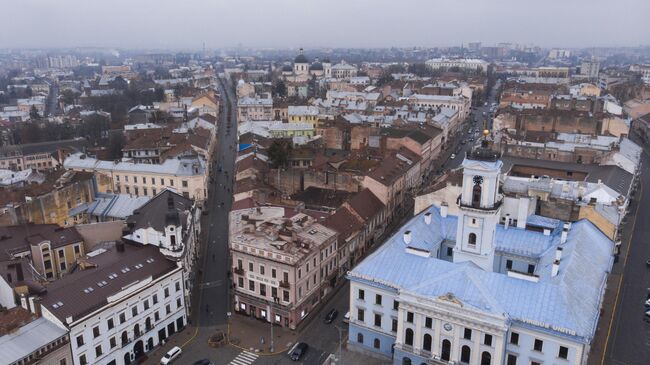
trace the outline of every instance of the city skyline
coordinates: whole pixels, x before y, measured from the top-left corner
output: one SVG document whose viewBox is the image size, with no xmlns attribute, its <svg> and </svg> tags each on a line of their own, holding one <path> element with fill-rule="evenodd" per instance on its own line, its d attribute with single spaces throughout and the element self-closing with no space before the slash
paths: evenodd
<svg viewBox="0 0 650 365">
<path fill-rule="evenodd" d="M 584 47 L 637 46 L 647 44 L 647 34 L 644 30 L 644 15 L 650 12 L 650 3 L 637 0 L 627 0 L 617 3 L 617 16 L 613 17 L 603 1 L 578 0 L 567 3 L 555 1 L 531 12 L 527 4 L 510 0 L 499 1 L 495 6 L 478 0 L 470 0 L 452 4 L 415 1 L 397 3 L 385 0 L 374 1 L 360 0 L 350 4 L 339 0 L 329 1 L 326 8 L 320 4 L 285 0 L 274 2 L 245 1 L 230 3 L 191 0 L 183 5 L 185 9 L 196 9 L 187 14 L 179 12 L 178 4 L 171 1 L 140 0 L 139 8 L 145 11 L 123 11 L 133 5 L 124 0 L 116 0 L 109 3 L 88 3 L 78 0 L 66 0 L 52 4 L 37 0 L 29 0 L 4 5 L 6 12 L 5 27 L 20 32 L 4 32 L 0 36 L 0 48 L 47 48 L 92 47 L 178 49 L 202 49 L 204 42 L 207 49 L 239 46 L 255 48 L 329 48 L 437 47 L 456 46 L 476 41 L 489 45 L 505 42 L 546 47 Z M 464 23 L 457 23 L 462 16 Z"/>
</svg>

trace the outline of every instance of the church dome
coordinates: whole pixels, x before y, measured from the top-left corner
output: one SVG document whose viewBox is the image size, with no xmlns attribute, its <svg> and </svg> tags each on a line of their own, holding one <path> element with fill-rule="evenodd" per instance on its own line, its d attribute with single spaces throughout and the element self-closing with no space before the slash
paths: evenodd
<svg viewBox="0 0 650 365">
<path fill-rule="evenodd" d="M 294 58 L 294 63 L 308 63 L 308 61 L 306 57 L 301 53 L 302 54 L 297 55 L 295 59 Z"/>
<path fill-rule="evenodd" d="M 310 70 L 315 71 L 321 71 L 323 70 L 323 66 L 322 63 L 318 62 L 311 63 Z"/>
<path fill-rule="evenodd" d="M 293 71 L 293 69 L 291 65 L 286 64 L 282 67 L 282 71 L 285 72 L 289 72 Z"/>
</svg>

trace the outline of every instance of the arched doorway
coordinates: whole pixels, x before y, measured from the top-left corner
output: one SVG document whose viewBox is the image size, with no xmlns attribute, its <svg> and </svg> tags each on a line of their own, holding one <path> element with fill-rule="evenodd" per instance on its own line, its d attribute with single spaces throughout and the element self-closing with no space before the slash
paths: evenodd
<svg viewBox="0 0 650 365">
<path fill-rule="evenodd" d="M 491 354 L 488 352 L 483 352 L 481 358 L 481 365 L 491 365 Z"/>
<path fill-rule="evenodd" d="M 144 344 L 142 340 L 138 340 L 135 344 L 133 350 L 136 359 L 144 355 Z"/>
<path fill-rule="evenodd" d="M 128 352 L 124 354 L 124 364 L 127 365 L 131 364 L 131 356 L 130 352 Z"/>
<path fill-rule="evenodd" d="M 404 357 L 402 361 L 402 365 L 412 365 L 412 362 L 410 358 L 406 357 Z"/>
<path fill-rule="evenodd" d="M 152 350 L 154 346 L 154 343 L 153 338 L 150 337 L 147 342 L 147 352 Z"/>
<path fill-rule="evenodd" d="M 441 359 L 447 361 L 451 360 L 450 359 L 451 347 L 451 343 L 450 341 L 445 339 L 442 342 Z"/>
</svg>

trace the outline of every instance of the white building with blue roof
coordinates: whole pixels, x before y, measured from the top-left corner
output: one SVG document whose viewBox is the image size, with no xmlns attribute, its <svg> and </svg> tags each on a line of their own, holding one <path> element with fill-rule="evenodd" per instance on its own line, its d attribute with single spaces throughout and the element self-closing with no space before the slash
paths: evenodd
<svg viewBox="0 0 650 365">
<path fill-rule="evenodd" d="M 499 190 L 501 162 L 498 154 L 482 146 L 471 152 L 464 161 L 463 183 L 456 216 L 448 214 L 449 207 L 443 204 L 426 209 L 409 221 L 379 249 L 347 274 L 350 280 L 350 305 L 349 348 L 391 359 L 393 364 L 505 364 L 509 365 L 562 364 L 585 364 L 597 324 L 607 277 L 613 263 L 614 243 L 588 220 L 581 220 L 572 224 L 534 214 L 527 217 L 525 226 L 516 226 L 500 219 L 503 197 Z"/>
</svg>

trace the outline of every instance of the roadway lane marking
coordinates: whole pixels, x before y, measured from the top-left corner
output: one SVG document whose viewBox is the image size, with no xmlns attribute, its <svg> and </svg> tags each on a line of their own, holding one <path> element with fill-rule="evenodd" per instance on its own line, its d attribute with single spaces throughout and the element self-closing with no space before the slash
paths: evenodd
<svg viewBox="0 0 650 365">
<path fill-rule="evenodd" d="M 235 357 L 229 364 L 230 365 L 250 365 L 259 357 L 257 354 L 246 351 L 243 351 Z"/>
</svg>

